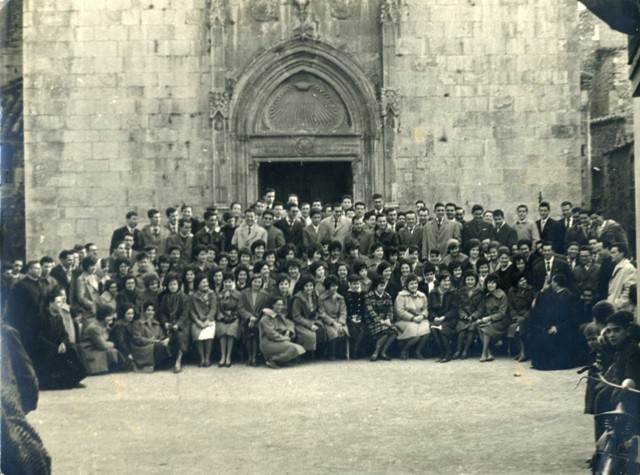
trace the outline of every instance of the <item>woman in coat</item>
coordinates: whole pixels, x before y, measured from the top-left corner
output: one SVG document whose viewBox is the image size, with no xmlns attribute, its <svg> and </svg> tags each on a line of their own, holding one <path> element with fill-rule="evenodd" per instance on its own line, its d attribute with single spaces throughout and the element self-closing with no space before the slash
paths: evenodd
<svg viewBox="0 0 640 475">
<path fill-rule="evenodd" d="M 131 305 L 135 309 L 136 315 L 138 315 L 142 304 L 138 298 L 138 294 L 136 290 L 136 278 L 132 275 L 128 275 L 123 280 L 123 284 L 116 297 L 117 309 L 126 305 Z"/>
<path fill-rule="evenodd" d="M 83 259 L 81 263 L 83 272 L 77 278 L 75 284 L 75 301 L 78 309 L 85 319 L 90 319 L 95 317 L 96 307 L 100 296 L 99 291 L 99 280 L 95 273 L 97 261 L 94 256 L 88 256 Z"/>
<path fill-rule="evenodd" d="M 104 306 L 111 308 L 112 313 L 116 313 L 117 309 L 117 304 L 116 299 L 119 289 L 118 282 L 114 280 L 110 280 L 105 283 L 104 288 L 104 292 L 100 296 L 98 302 L 99 305 Z"/>
<path fill-rule="evenodd" d="M 284 314 L 285 310 L 285 303 L 283 297 L 275 297 L 270 308 L 265 308 L 259 323 L 260 350 L 265 358 L 266 364 L 269 368 L 277 369 L 279 364 L 286 363 L 295 359 L 305 353 L 304 347 L 292 341 L 295 336 L 295 326 L 292 321 L 286 318 Z"/>
<path fill-rule="evenodd" d="M 319 297 L 318 304 L 321 318 L 328 345 L 328 356 L 330 361 L 335 360 L 336 346 L 338 339 L 349 338 L 349 333 L 347 323 L 347 311 L 344 297 L 338 293 L 338 278 L 333 275 L 329 275 L 325 279 L 323 283 L 325 290 Z"/>
<path fill-rule="evenodd" d="M 386 283 L 382 277 L 377 275 L 372 278 L 371 290 L 365 295 L 365 307 L 364 320 L 370 334 L 375 340 L 375 348 L 369 360 L 376 362 L 379 358 L 386 361 L 392 360 L 387 353 L 391 345 L 395 340 L 398 334 L 398 329 L 393 324 L 393 301 L 391 297 L 385 290 Z"/>
<path fill-rule="evenodd" d="M 453 359 L 466 359 L 471 345 L 476 335 L 476 323 L 481 313 L 484 300 L 484 290 L 478 286 L 478 277 L 474 270 L 468 268 L 463 275 L 463 287 L 456 292 L 453 305 L 458 311 L 458 319 L 456 327 L 457 337 L 457 344 Z"/>
<path fill-rule="evenodd" d="M 206 274 L 201 274 L 196 277 L 194 282 L 196 290 L 190 297 L 190 307 L 189 314 L 191 322 L 191 337 L 195 344 L 200 358 L 199 367 L 209 367 L 211 364 L 210 360 L 215 332 L 215 317 L 217 310 L 217 296 L 209 287 L 209 282 Z"/>
<path fill-rule="evenodd" d="M 485 280 L 485 297 L 480 317 L 477 321 L 477 329 L 483 345 L 482 353 L 480 362 L 484 362 L 493 361 L 493 356 L 490 351 L 489 347 L 490 343 L 497 341 L 505 335 L 508 329 L 510 321 L 507 312 L 508 309 L 507 296 L 504 291 L 498 288 L 498 277 L 494 274 L 489 274 Z"/>
<path fill-rule="evenodd" d="M 435 338 L 440 351 L 440 358 L 439 362 L 445 363 L 451 361 L 451 340 L 455 336 L 458 318 L 458 310 L 453 306 L 455 294 L 449 273 L 443 272 L 438 275 L 437 279 L 438 285 L 428 296 L 429 308 L 429 313 L 431 317 L 431 330 Z"/>
<path fill-rule="evenodd" d="M 399 292 L 395 302 L 396 320 L 395 324 L 400 331 L 398 338 L 403 344 L 400 357 L 404 360 L 408 358 L 410 350 L 415 346 L 416 348 L 415 357 L 419 359 L 425 359 L 421 352 L 427 342 L 430 332 L 430 325 L 427 319 L 428 315 L 428 303 L 426 295 L 418 290 L 418 277 L 412 274 L 405 280 L 405 289 Z"/>
<path fill-rule="evenodd" d="M 188 352 L 191 322 L 189 316 L 190 303 L 189 298 L 181 289 L 181 280 L 178 274 L 169 273 L 165 280 L 167 290 L 161 298 L 158 314 L 158 318 L 170 340 L 170 348 L 176 351 L 176 358 L 173 371 L 176 373 L 181 372 L 183 355 Z"/>
<path fill-rule="evenodd" d="M 250 281 L 250 287 L 240 293 L 239 309 L 239 313 L 242 323 L 242 334 L 247 354 L 246 365 L 257 366 L 257 357 L 259 342 L 259 330 L 258 323 L 262 314 L 262 310 L 268 306 L 270 299 L 269 294 L 263 290 L 263 280 L 261 274 L 254 274 Z"/>
<path fill-rule="evenodd" d="M 276 281 L 276 290 L 270 295 L 272 303 L 276 298 L 282 298 L 285 305 L 284 313 L 283 314 L 286 318 L 290 318 L 290 313 L 291 307 L 292 297 L 290 289 L 291 285 L 290 278 L 287 274 L 278 274 Z"/>
<path fill-rule="evenodd" d="M 34 356 L 34 364 L 41 389 L 68 389 L 79 386 L 81 380 L 86 376 L 86 372 L 77 354 L 75 347 L 71 344 L 61 316 L 61 309 L 64 304 L 64 297 L 53 291 L 45 300 L 43 315 L 37 338 L 37 352 Z"/>
<path fill-rule="evenodd" d="M 98 306 L 95 320 L 90 322 L 81 335 L 79 345 L 79 349 L 87 374 L 91 375 L 104 373 L 118 370 L 123 366 L 124 358 L 116 348 L 114 343 L 109 340 L 109 330 L 114 319 L 115 315 L 110 307 Z"/>
<path fill-rule="evenodd" d="M 136 316 L 135 309 L 131 304 L 126 304 L 119 307 L 117 313 L 118 317 L 111 330 L 110 337 L 111 341 L 113 341 L 116 349 L 122 354 L 125 360 L 124 367 L 131 370 L 133 361 L 132 350 L 133 335 L 132 330 L 132 324 Z"/>
<path fill-rule="evenodd" d="M 309 354 L 311 359 L 315 359 L 315 351 L 319 342 L 322 342 L 322 333 L 318 334 L 320 327 L 320 320 L 318 312 L 318 297 L 315 291 L 315 283 L 313 278 L 307 275 L 303 275 L 300 279 L 302 290 L 295 294 L 292 302 L 291 317 L 295 325 L 295 330 L 297 342 L 302 345 Z"/>
<path fill-rule="evenodd" d="M 168 346 L 170 341 L 165 335 L 161 325 L 155 317 L 156 309 L 153 303 L 149 302 L 145 302 L 142 307 L 142 312 L 140 318 L 132 323 L 132 352 L 134 367 L 134 371 L 151 373 L 155 368 L 163 363 L 170 355 Z"/>
<path fill-rule="evenodd" d="M 216 316 L 216 336 L 220 342 L 220 360 L 217 367 L 231 367 L 231 356 L 235 340 L 239 339 L 239 323 L 240 293 L 235 288 L 235 277 L 233 273 L 228 271 L 223 275 L 223 290 L 218 297 L 218 308 Z"/>
</svg>

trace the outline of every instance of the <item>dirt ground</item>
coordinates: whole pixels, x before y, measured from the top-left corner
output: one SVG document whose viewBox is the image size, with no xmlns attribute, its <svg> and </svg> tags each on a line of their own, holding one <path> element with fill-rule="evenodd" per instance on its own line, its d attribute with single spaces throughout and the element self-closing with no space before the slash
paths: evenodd
<svg viewBox="0 0 640 475">
<path fill-rule="evenodd" d="M 504 357 L 488 364 L 470 360 L 439 364 L 432 360 L 379 362 L 360 361 L 321 362 L 278 370 L 234 365 L 231 369 L 186 367 L 182 373 L 122 374 L 86 378 L 84 389 L 41 393 L 39 408 L 29 416 L 53 458 L 53 474 L 163 474 L 236 473 L 240 474 L 367 473 L 516 474 L 586 474 L 585 460 L 592 451 L 592 419 L 583 414 L 584 383 L 576 390 L 576 371 L 538 372 Z"/>
</svg>

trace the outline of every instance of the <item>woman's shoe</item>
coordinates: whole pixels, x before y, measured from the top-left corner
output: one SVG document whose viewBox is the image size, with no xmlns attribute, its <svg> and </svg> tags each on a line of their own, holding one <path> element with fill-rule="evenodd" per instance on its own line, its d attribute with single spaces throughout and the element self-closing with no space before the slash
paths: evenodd
<svg viewBox="0 0 640 475">
<path fill-rule="evenodd" d="M 408 353 L 406 351 L 402 351 L 400 355 L 400 359 L 403 360 L 407 360 L 408 358 Z"/>
<path fill-rule="evenodd" d="M 452 359 L 455 360 L 460 358 L 460 354 L 461 353 L 457 352 L 453 354 Z"/>
<path fill-rule="evenodd" d="M 272 369 L 278 369 L 280 368 L 275 362 L 270 359 L 267 359 L 265 362 L 266 366 Z"/>
<path fill-rule="evenodd" d="M 417 351 L 416 351 L 414 355 L 416 359 L 420 360 L 424 360 L 426 359 L 422 354 L 421 352 Z"/>
<path fill-rule="evenodd" d="M 374 355 L 376 354 L 370 356 L 370 361 L 372 362 L 376 362 L 378 359 L 378 355 Z"/>
<path fill-rule="evenodd" d="M 445 357 L 440 360 L 441 363 L 446 363 L 451 361 L 451 358 L 449 357 Z"/>
<path fill-rule="evenodd" d="M 211 366 L 211 362 L 209 361 L 205 361 L 204 363 L 204 367 L 209 367 Z"/>
<path fill-rule="evenodd" d="M 494 361 L 494 359 L 493 355 L 488 355 L 490 356 L 487 356 L 486 360 L 487 362 Z"/>
<path fill-rule="evenodd" d="M 390 361 L 393 359 L 387 355 L 383 353 L 378 357 L 382 360 L 386 361 Z"/>
<path fill-rule="evenodd" d="M 176 364 L 173 369 L 173 372 L 176 373 L 180 373 L 182 369 L 181 365 L 180 364 Z"/>
<path fill-rule="evenodd" d="M 225 365 L 225 363 L 223 362 L 218 362 L 217 366 L 220 368 L 223 368 Z"/>
<path fill-rule="evenodd" d="M 227 368 L 229 368 L 233 365 L 232 364 L 231 362 L 227 362 L 223 365 Z"/>
<path fill-rule="evenodd" d="M 468 354 L 465 352 L 463 352 L 460 358 L 462 360 L 464 360 L 468 358 Z"/>
</svg>

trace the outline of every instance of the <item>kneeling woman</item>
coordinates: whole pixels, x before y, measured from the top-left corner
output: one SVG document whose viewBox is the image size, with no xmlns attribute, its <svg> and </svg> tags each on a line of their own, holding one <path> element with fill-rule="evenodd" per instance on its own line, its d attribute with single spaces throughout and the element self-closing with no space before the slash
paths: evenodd
<svg viewBox="0 0 640 475">
<path fill-rule="evenodd" d="M 387 353 L 391 345 L 395 340 L 398 334 L 398 329 L 393 324 L 393 302 L 391 297 L 385 290 L 386 283 L 382 276 L 374 276 L 372 279 L 372 290 L 368 292 L 365 298 L 365 308 L 364 321 L 371 335 L 376 341 L 374 351 L 369 360 L 377 362 L 378 358 L 388 361 L 392 360 Z"/>
<path fill-rule="evenodd" d="M 318 304 L 325 334 L 328 345 L 328 356 L 331 361 L 335 360 L 336 346 L 338 339 L 349 338 L 349 333 L 347 323 L 347 311 L 344 297 L 338 293 L 339 282 L 337 277 L 333 275 L 329 275 L 324 281 L 325 292 L 319 298 Z"/>
<path fill-rule="evenodd" d="M 507 313 L 508 305 L 507 296 L 504 291 L 498 288 L 498 278 L 495 274 L 491 274 L 486 277 L 484 284 L 485 288 L 485 297 L 480 316 L 477 322 L 477 329 L 483 345 L 482 353 L 480 362 L 493 361 L 493 356 L 490 351 L 489 345 L 503 337 L 506 333 L 508 329 L 510 321 Z"/>
<path fill-rule="evenodd" d="M 239 339 L 239 309 L 240 293 L 235 288 L 235 278 L 234 274 L 230 272 L 226 272 L 223 277 L 223 290 L 218 297 L 218 309 L 216 317 L 216 335 L 219 339 L 220 343 L 220 360 L 217 367 L 231 367 L 231 356 L 235 340 Z"/>
<path fill-rule="evenodd" d="M 114 313 L 111 307 L 99 305 L 96 311 L 96 316 L 95 320 L 91 321 L 84 330 L 80 339 L 79 347 L 87 373 L 91 375 L 120 370 L 124 364 L 124 358 L 116 348 L 114 343 L 109 340 L 109 331 L 114 319 Z"/>
<path fill-rule="evenodd" d="M 149 302 L 145 302 L 142 307 L 141 318 L 132 322 L 132 351 L 134 371 L 141 372 L 151 372 L 166 361 L 170 355 L 168 346 L 170 341 L 165 335 L 160 324 L 155 318 L 156 310 L 153 303 Z"/>
<path fill-rule="evenodd" d="M 430 326 L 427 319 L 428 315 L 428 303 L 426 295 L 418 290 L 419 281 L 416 275 L 412 274 L 405 279 L 405 289 L 399 292 L 395 302 L 396 318 L 397 318 L 396 325 L 400 331 L 400 333 L 397 339 L 403 343 L 400 357 L 405 361 L 408 357 L 409 353 L 412 348 L 417 345 L 415 355 L 419 359 L 425 359 L 421 352 L 428 340 L 430 332 Z"/>
<path fill-rule="evenodd" d="M 266 361 L 266 365 L 271 368 L 278 369 L 278 365 L 294 360 L 306 352 L 304 347 L 292 341 L 295 336 L 295 327 L 293 323 L 285 317 L 285 303 L 283 297 L 275 297 L 270 308 L 265 308 L 259 326 L 260 349 Z"/>
</svg>

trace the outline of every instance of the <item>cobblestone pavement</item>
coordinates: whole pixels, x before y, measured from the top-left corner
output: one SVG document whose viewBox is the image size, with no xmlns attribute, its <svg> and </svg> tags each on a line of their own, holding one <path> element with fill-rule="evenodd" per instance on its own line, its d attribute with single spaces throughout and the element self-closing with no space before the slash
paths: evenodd
<svg viewBox="0 0 640 475">
<path fill-rule="evenodd" d="M 251 368 L 238 364 L 229 369 L 186 367 L 182 373 L 122 374 L 86 378 L 84 389 L 41 393 L 39 408 L 28 417 L 42 437 L 53 458 L 54 474 L 126 474 L 270 473 L 287 474 L 318 473 L 564 474 L 587 474 L 585 460 L 591 453 L 592 419 L 583 414 L 584 384 L 576 390 L 576 371 L 537 372 L 506 358 L 487 363 L 470 360 L 440 364 L 433 361 L 351 362 L 321 362 L 283 369 Z"/>
</svg>

